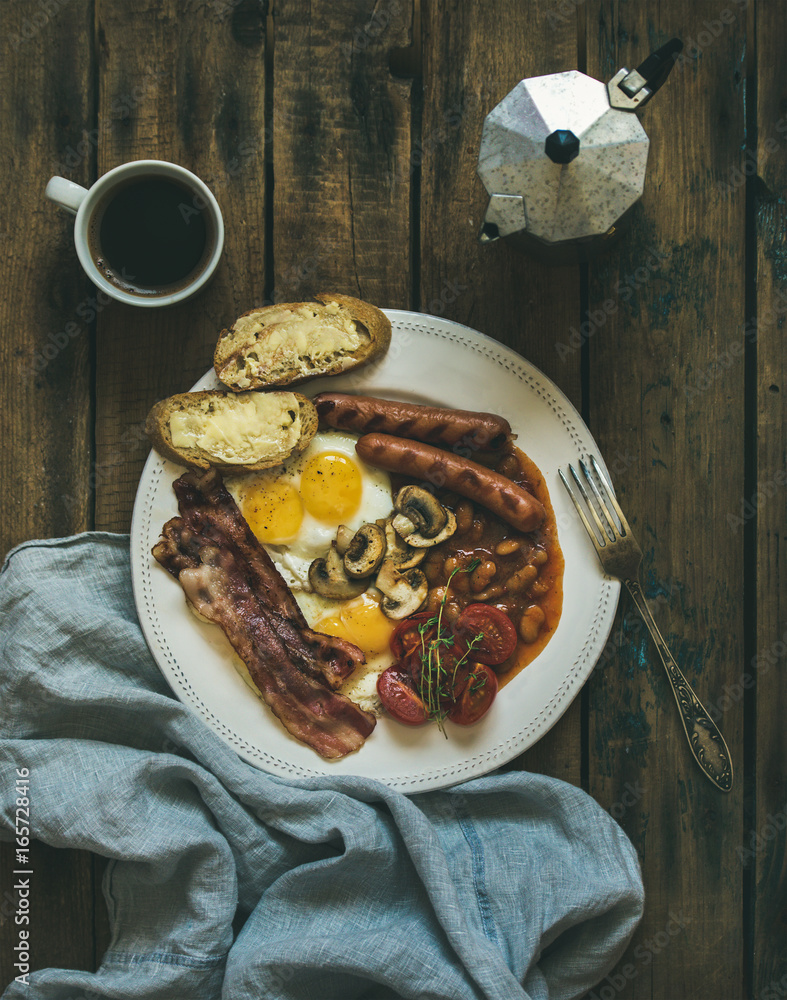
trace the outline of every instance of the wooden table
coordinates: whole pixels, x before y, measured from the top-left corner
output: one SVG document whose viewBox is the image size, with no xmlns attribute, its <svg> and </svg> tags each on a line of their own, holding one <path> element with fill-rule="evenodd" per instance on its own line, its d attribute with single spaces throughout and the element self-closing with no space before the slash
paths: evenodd
<svg viewBox="0 0 787 1000">
<path fill-rule="evenodd" d="M 547 373 L 581 410 L 611 467 L 620 497 L 644 548 L 647 591 L 664 634 L 699 695 L 714 710 L 734 755 L 736 787 L 724 797 L 700 773 L 688 752 L 662 666 L 628 596 L 623 596 L 609 646 L 585 689 L 554 729 L 517 764 L 582 786 L 618 819 L 640 853 L 647 896 L 645 918 L 623 960 L 596 995 L 657 1000 L 771 1000 L 787 996 L 786 598 L 778 586 L 787 574 L 785 384 L 787 113 L 787 5 L 777 0 L 661 0 L 475 0 L 260 0 L 5 0 L 0 7 L 0 157 L 7 196 L 0 224 L 3 410 L 2 423 L 3 551 L 24 539 L 98 529 L 126 532 L 147 444 L 140 427 L 152 402 L 187 387 L 208 369 L 217 332 L 239 313 L 265 300 L 294 300 L 320 289 L 341 290 L 383 304 L 453 317 L 511 346 Z M 500 243 L 484 249 L 475 241 L 486 200 L 474 169 L 483 117 L 521 77 L 577 68 L 606 81 L 620 65 L 632 66 L 674 34 L 686 42 L 684 57 L 642 117 L 652 142 L 645 194 L 620 248 L 590 265 L 548 268 Z M 120 162 L 147 157 L 176 160 L 211 184 L 223 208 L 228 236 L 223 261 L 209 290 L 187 305 L 158 313 L 101 299 L 76 262 L 70 218 L 42 198 L 47 179 L 57 172 L 85 185 Z M 95 969 L 109 940 L 97 857 L 35 845 L 34 964 Z M 12 978 L 11 852 L 0 856 L 0 968 L 3 984 Z"/>
</svg>

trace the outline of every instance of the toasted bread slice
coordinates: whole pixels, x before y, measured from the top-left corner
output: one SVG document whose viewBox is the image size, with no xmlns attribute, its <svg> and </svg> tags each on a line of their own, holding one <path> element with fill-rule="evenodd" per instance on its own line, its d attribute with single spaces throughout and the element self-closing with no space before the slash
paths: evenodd
<svg viewBox="0 0 787 1000">
<path fill-rule="evenodd" d="M 315 408 L 309 399 L 296 392 L 235 392 L 212 390 L 177 394 L 154 405 L 147 418 L 146 431 L 158 453 L 180 464 L 205 469 L 212 466 L 221 470 L 236 473 L 259 471 L 279 465 L 291 455 L 305 449 L 317 431 L 318 420 Z"/>
<path fill-rule="evenodd" d="M 237 319 L 231 328 L 221 332 L 214 356 L 214 368 L 220 381 L 235 391 L 266 387 L 295 385 L 317 377 L 346 373 L 382 357 L 388 349 L 391 337 L 391 324 L 382 311 L 361 300 L 341 294 L 321 293 L 314 297 L 316 301 L 276 304 L 251 310 Z"/>
</svg>

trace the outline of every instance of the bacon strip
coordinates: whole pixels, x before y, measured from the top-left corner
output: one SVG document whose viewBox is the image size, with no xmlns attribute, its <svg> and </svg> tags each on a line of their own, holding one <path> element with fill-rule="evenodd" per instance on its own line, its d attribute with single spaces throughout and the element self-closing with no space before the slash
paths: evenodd
<svg viewBox="0 0 787 1000">
<path fill-rule="evenodd" d="M 286 584 L 261 545 L 251 533 L 216 470 L 185 473 L 175 484 L 181 516 L 168 521 L 152 554 L 181 583 L 187 599 L 201 615 L 220 626 L 247 667 L 264 700 L 291 734 L 327 758 L 334 760 L 358 749 L 373 730 L 377 720 L 333 689 L 365 659 L 359 649 L 348 642 L 310 630 Z"/>
<path fill-rule="evenodd" d="M 300 608 L 286 583 L 246 522 L 217 470 L 212 469 L 203 474 L 185 473 L 173 485 L 184 521 L 196 533 L 217 538 L 224 542 L 230 542 L 247 565 L 249 582 L 271 607 L 279 609 L 282 614 L 304 627 L 306 623 Z"/>
<path fill-rule="evenodd" d="M 250 529 L 216 469 L 198 473 L 194 471 L 183 475 L 173 485 L 184 521 L 194 533 L 212 541 L 221 548 L 233 548 L 251 589 L 266 606 L 269 613 L 278 622 L 278 633 L 290 643 L 290 650 L 300 667 L 308 672 L 319 671 L 332 688 L 338 688 L 365 658 L 357 647 L 343 639 L 315 632 L 310 629 L 292 593 L 268 554 Z"/>
</svg>

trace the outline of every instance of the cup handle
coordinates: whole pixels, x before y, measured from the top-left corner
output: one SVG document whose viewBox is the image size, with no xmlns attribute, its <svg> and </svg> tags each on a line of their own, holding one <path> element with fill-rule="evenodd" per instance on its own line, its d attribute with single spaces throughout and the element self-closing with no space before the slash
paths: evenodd
<svg viewBox="0 0 787 1000">
<path fill-rule="evenodd" d="M 81 204 L 88 193 L 87 189 L 71 181 L 59 176 L 54 176 L 49 181 L 45 190 L 45 196 L 70 213 L 76 215 Z"/>
</svg>

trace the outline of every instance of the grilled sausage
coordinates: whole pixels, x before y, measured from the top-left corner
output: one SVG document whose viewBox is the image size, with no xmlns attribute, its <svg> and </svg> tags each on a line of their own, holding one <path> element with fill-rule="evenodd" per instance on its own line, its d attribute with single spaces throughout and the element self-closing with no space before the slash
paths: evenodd
<svg viewBox="0 0 787 1000">
<path fill-rule="evenodd" d="M 472 450 L 490 451 L 499 449 L 511 440 L 511 427 L 507 420 L 495 414 L 426 406 L 363 396 L 326 392 L 316 396 L 313 400 L 321 420 L 332 427 L 361 433 L 378 432 L 419 440 L 449 447 L 459 444 Z"/>
<path fill-rule="evenodd" d="M 356 451 L 366 463 L 390 471 L 426 481 L 439 488 L 445 488 L 477 502 L 523 533 L 533 531 L 542 523 L 545 513 L 542 504 L 525 490 L 501 475 L 481 465 L 430 445 L 387 435 L 374 433 L 362 436 L 356 443 Z"/>
</svg>

